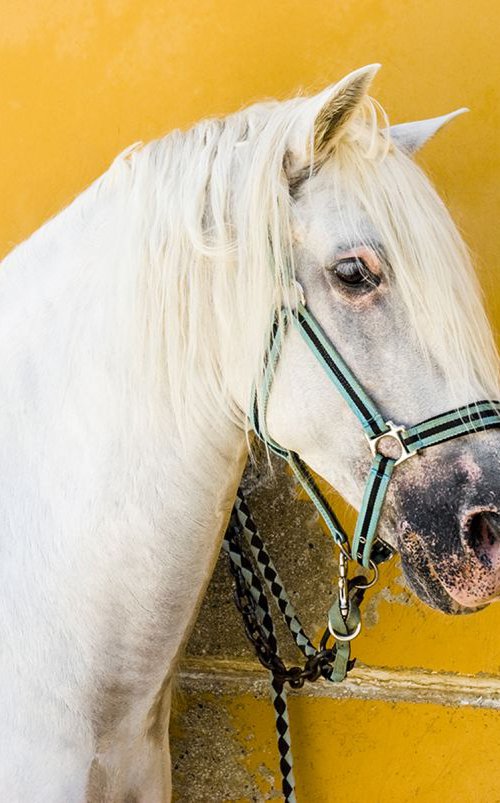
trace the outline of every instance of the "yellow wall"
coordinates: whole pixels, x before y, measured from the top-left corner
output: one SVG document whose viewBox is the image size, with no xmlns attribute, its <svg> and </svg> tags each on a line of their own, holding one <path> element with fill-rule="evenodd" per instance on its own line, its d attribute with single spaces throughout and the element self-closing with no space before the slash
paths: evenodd
<svg viewBox="0 0 500 803">
<path fill-rule="evenodd" d="M 377 701 L 294 699 L 290 703 L 295 759 L 295 774 L 298 803 L 447 803 L 499 803 L 500 793 L 497 777 L 498 759 L 497 747 L 500 729 L 498 712 L 441 708 L 435 705 L 395 704 Z M 259 775 L 259 768 L 275 750 L 272 711 L 263 701 L 251 702 L 247 699 L 226 701 L 240 724 L 242 734 L 255 732 L 256 721 L 259 726 L 253 738 L 251 764 L 263 796 L 270 791 L 270 780 Z M 490 749 L 478 749 L 478 733 Z M 246 735 L 240 739 L 243 745 L 249 740 Z M 242 798 L 240 803 L 249 803 L 248 799 Z"/>
<path fill-rule="evenodd" d="M 3 0 L 0 33 L 0 66 L 2 101 L 0 196 L 0 253 L 5 253 L 77 194 L 91 179 L 104 170 L 117 152 L 138 139 L 146 140 L 207 115 L 224 113 L 264 96 L 285 97 L 301 87 L 318 89 L 356 67 L 377 60 L 384 64 L 373 89 L 394 121 L 439 114 L 465 104 L 473 109 L 430 144 L 421 158 L 449 203 L 478 260 L 489 309 L 497 326 L 500 321 L 498 255 L 500 248 L 498 213 L 500 102 L 499 5 L 488 0 L 338 0 L 334 3 L 323 0 L 123 0 Z M 389 754 L 394 751 L 397 766 L 410 760 L 397 740 L 413 733 L 410 749 L 419 791 L 409 783 L 409 767 L 395 771 L 391 765 L 386 795 L 380 788 L 385 772 L 367 767 L 346 800 L 387 800 L 500 801 L 500 783 L 491 756 L 498 748 L 500 729 L 492 712 L 436 710 L 381 703 L 350 702 L 354 724 L 349 722 L 347 703 L 300 701 L 308 725 L 309 743 L 302 742 L 298 773 L 300 784 L 316 791 L 302 801 L 334 801 L 336 784 L 329 782 L 331 731 L 337 718 L 351 737 L 347 764 L 355 765 L 356 726 L 381 762 L 380 733 L 387 732 Z M 418 605 L 403 605 L 397 578 L 377 604 L 378 625 L 366 631 L 355 650 L 367 664 L 415 667 L 470 673 L 500 673 L 500 606 L 476 617 L 449 620 Z M 242 733 L 249 722 L 248 700 L 228 702 Z M 363 724 L 368 713 L 377 715 L 377 726 Z M 458 746 L 450 767 L 449 741 Z M 364 761 L 370 761 L 370 751 L 364 748 Z"/>
</svg>

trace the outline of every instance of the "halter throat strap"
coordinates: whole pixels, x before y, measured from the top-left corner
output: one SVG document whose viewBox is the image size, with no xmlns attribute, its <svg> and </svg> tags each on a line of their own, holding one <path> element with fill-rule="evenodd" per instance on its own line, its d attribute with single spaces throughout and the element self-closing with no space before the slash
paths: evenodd
<svg viewBox="0 0 500 803">
<path fill-rule="evenodd" d="M 285 312 L 285 326 L 273 325 L 268 359 L 264 369 L 260 399 L 262 408 L 259 412 L 255 391 L 250 416 L 252 425 L 257 435 L 275 453 L 287 461 L 319 512 L 334 540 L 345 554 L 367 568 L 372 562 L 379 563 L 391 554 L 390 548 L 377 538 L 378 526 L 388 486 L 395 467 L 428 447 L 468 434 L 500 427 L 500 401 L 481 400 L 427 419 L 414 426 L 407 428 L 386 421 L 312 314 L 300 303 L 287 320 Z M 373 457 L 351 545 L 347 535 L 308 469 L 298 455 L 277 443 L 267 431 L 266 420 L 267 406 L 274 374 L 281 350 L 285 327 L 289 322 L 295 327 L 325 371 L 328 377 L 360 422 Z"/>
</svg>

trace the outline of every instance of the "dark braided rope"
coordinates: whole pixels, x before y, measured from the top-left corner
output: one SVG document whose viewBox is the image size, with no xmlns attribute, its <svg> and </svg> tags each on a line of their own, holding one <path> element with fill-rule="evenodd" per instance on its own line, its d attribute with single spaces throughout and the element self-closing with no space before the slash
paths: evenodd
<svg viewBox="0 0 500 803">
<path fill-rule="evenodd" d="M 313 644 L 306 634 L 290 600 L 287 595 L 283 584 L 271 558 L 268 553 L 255 525 L 243 494 L 239 488 L 234 506 L 239 524 L 262 576 L 280 611 L 284 620 L 298 647 L 306 657 L 315 655 L 317 651 Z"/>
<path fill-rule="evenodd" d="M 277 745 L 280 758 L 279 763 L 281 774 L 281 779 L 282 791 L 285 803 L 296 803 L 295 786 L 295 780 L 293 770 L 293 759 L 290 727 L 288 715 L 287 694 L 285 685 L 271 673 L 271 698 L 275 714 L 275 719 L 277 735 Z"/>
<path fill-rule="evenodd" d="M 240 529 L 235 512 L 222 545 L 230 559 L 230 566 L 235 582 L 235 602 L 242 615 L 246 634 L 253 645 L 259 660 L 270 670 L 271 680 L 271 698 L 274 709 L 283 797 L 286 803 L 296 803 L 291 738 L 287 704 L 287 697 L 284 677 L 286 669 L 278 654 L 278 647 L 267 598 L 261 583 L 250 562 L 243 553 L 239 541 Z"/>
<path fill-rule="evenodd" d="M 235 603 L 242 615 L 246 635 L 252 644 L 259 660 L 271 673 L 271 695 L 275 716 L 283 795 L 286 803 L 296 803 L 290 728 L 288 716 L 286 688 L 287 683 L 293 688 L 300 688 L 306 680 L 315 681 L 321 676 L 331 680 L 335 679 L 333 665 L 336 655 L 336 645 L 328 649 L 329 631 L 325 630 L 318 650 L 305 632 L 284 588 L 283 584 L 259 534 L 242 493 L 239 488 L 230 523 L 223 542 L 223 548 L 228 555 L 230 568 L 235 584 Z M 304 667 L 294 666 L 287 668 L 278 653 L 278 646 L 268 600 L 260 579 L 252 562 L 253 558 L 295 642 L 306 658 Z M 248 557 L 243 550 L 242 537 L 244 537 L 249 551 Z M 354 660 L 347 663 L 347 672 L 354 666 Z"/>
</svg>

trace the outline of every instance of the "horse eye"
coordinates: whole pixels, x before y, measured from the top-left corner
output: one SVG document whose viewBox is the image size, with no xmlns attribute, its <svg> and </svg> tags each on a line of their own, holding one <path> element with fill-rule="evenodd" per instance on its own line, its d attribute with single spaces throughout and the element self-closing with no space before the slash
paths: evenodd
<svg viewBox="0 0 500 803">
<path fill-rule="evenodd" d="M 343 284 L 354 287 L 364 285 L 378 286 L 380 279 L 371 273 L 364 260 L 358 257 L 350 257 L 337 261 L 333 267 L 333 272 Z"/>
</svg>

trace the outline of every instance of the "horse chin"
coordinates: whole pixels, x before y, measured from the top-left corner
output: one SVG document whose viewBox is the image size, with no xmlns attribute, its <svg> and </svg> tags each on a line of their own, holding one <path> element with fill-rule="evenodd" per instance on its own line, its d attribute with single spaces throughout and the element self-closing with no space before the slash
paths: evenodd
<svg viewBox="0 0 500 803">
<path fill-rule="evenodd" d="M 448 592 L 440 578 L 440 572 L 430 557 L 426 549 L 422 538 L 415 532 L 406 532 L 403 541 L 402 536 L 398 537 L 398 547 L 405 579 L 411 591 L 428 606 L 448 615 L 464 615 L 474 613 L 482 610 L 488 606 L 488 602 L 472 606 L 465 605 L 457 600 Z"/>
</svg>

